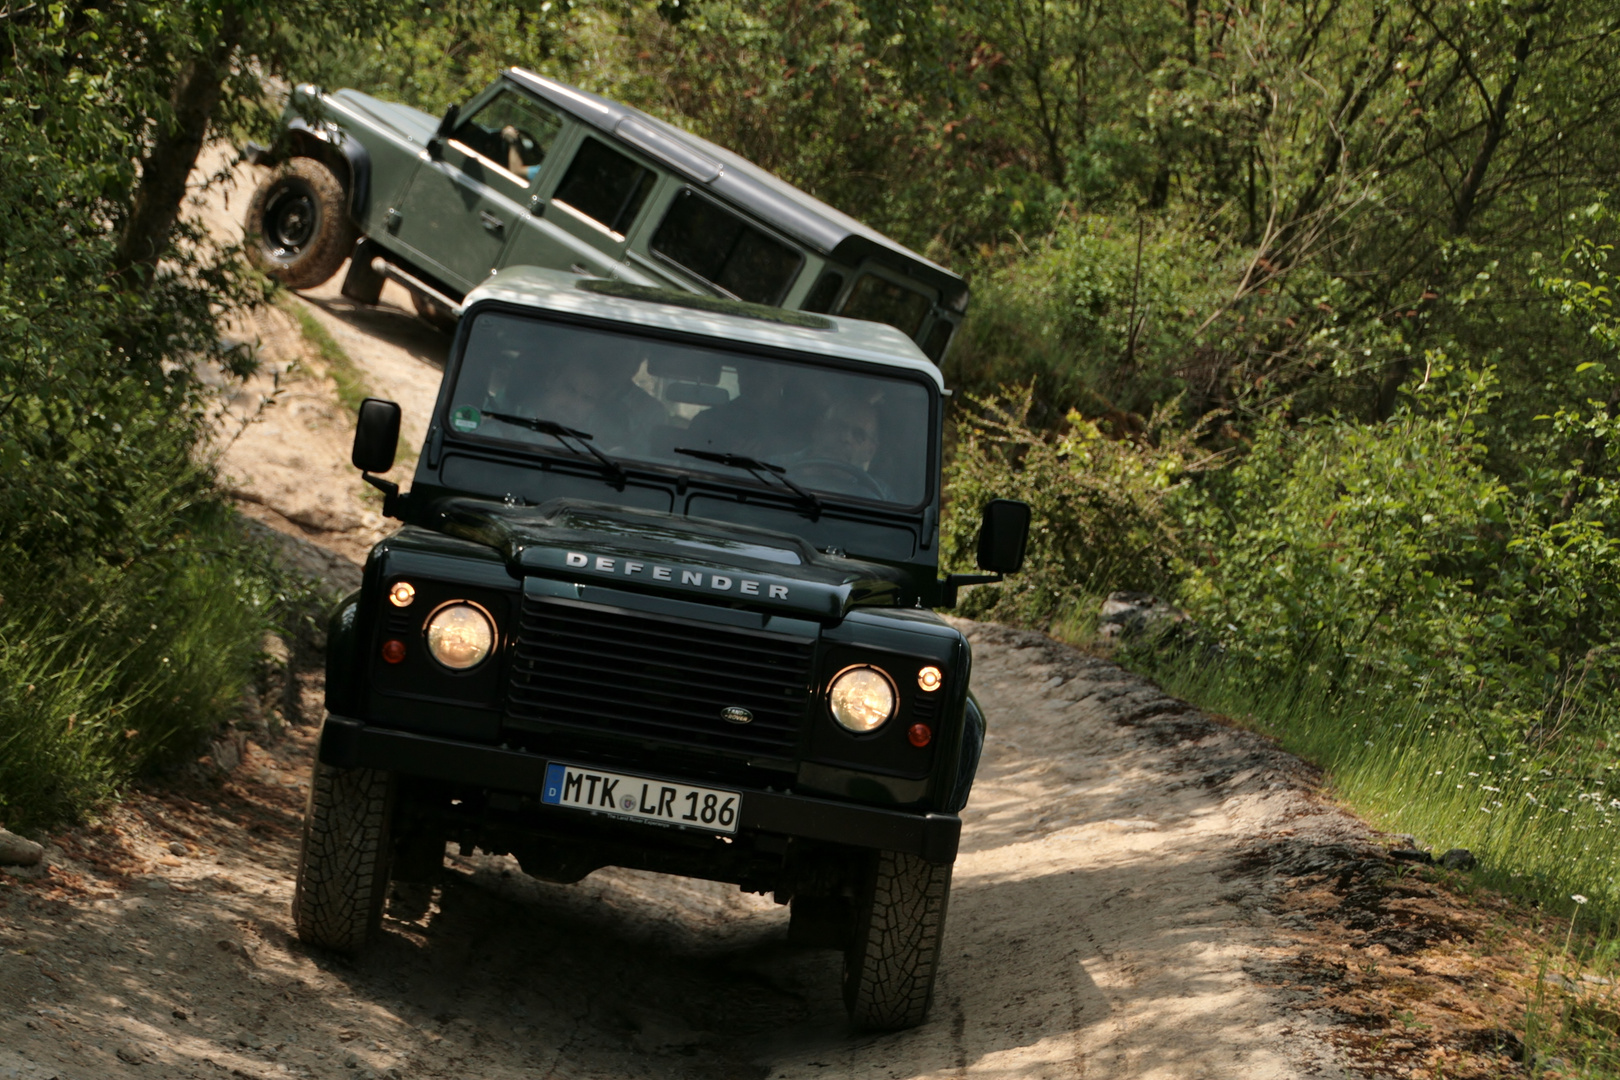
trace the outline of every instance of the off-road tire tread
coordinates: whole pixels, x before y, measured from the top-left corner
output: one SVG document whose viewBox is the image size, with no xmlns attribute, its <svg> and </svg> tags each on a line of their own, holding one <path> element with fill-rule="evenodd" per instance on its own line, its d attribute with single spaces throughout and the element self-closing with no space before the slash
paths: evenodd
<svg viewBox="0 0 1620 1080">
<path fill-rule="evenodd" d="M 245 248 L 248 259 L 257 269 L 291 289 L 309 289 L 328 281 L 351 254 L 357 238 L 357 231 L 347 213 L 347 196 L 341 180 L 324 164 L 312 158 L 293 157 L 277 167 L 255 190 L 247 210 L 245 225 Z M 318 204 L 320 219 L 317 232 L 299 255 L 291 261 L 283 262 L 271 258 L 264 243 L 263 223 L 265 210 L 272 191 L 290 177 L 297 177 L 309 185 Z"/>
<path fill-rule="evenodd" d="M 938 967 L 950 889 L 952 866 L 929 863 L 918 856 L 881 850 L 877 856 L 856 920 L 854 937 L 845 955 L 844 988 L 846 1005 L 853 1022 L 863 1029 L 892 1030 L 914 1027 L 926 1019 Z"/>
<path fill-rule="evenodd" d="M 368 769 L 340 769 L 317 761 L 313 773 L 292 909 L 297 935 L 302 942 L 350 955 L 362 952 L 379 927 L 388 884 L 389 826 L 394 787 L 391 773 Z"/>
</svg>

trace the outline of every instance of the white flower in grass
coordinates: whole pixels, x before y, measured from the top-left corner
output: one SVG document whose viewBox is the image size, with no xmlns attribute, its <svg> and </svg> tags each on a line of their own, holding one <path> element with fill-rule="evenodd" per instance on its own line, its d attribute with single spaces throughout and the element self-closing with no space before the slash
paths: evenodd
<svg viewBox="0 0 1620 1080">
<path fill-rule="evenodd" d="M 1585 905 L 1588 901 L 1588 897 L 1580 894 L 1572 894 L 1570 898 L 1579 905 Z"/>
</svg>

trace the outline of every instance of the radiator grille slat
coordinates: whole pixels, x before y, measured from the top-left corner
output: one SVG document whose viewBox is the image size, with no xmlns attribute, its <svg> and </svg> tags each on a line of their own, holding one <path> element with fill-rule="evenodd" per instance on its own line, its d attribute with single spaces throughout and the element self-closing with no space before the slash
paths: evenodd
<svg viewBox="0 0 1620 1080">
<path fill-rule="evenodd" d="M 797 743 L 809 692 L 815 642 L 703 623 L 668 620 L 625 611 L 541 598 L 524 598 L 507 712 L 515 721 L 537 721 L 598 733 L 622 734 L 679 745 L 781 755 L 791 754 Z M 720 712 L 730 705 L 748 709 L 755 719 L 747 724 L 728 723 Z"/>
</svg>

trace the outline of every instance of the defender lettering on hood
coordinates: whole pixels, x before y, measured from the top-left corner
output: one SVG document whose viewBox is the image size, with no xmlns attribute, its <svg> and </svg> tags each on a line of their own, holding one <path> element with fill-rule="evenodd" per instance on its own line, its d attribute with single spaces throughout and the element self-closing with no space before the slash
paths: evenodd
<svg viewBox="0 0 1620 1080">
<path fill-rule="evenodd" d="M 735 575 L 675 567 L 615 556 L 594 556 L 570 551 L 564 556 L 567 567 L 608 575 L 645 576 L 652 580 L 686 587 L 724 592 L 733 591 L 744 596 L 765 596 L 770 599 L 788 600 L 790 588 L 786 585 Z"/>
</svg>

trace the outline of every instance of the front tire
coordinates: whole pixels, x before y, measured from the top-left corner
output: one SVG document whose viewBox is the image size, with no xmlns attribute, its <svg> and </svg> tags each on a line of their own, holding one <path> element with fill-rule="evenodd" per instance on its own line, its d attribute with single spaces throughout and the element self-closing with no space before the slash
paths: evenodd
<svg viewBox="0 0 1620 1080">
<path fill-rule="evenodd" d="M 930 863 L 917 856 L 880 850 L 874 858 L 858 892 L 855 931 L 844 957 L 844 998 L 852 1021 L 862 1029 L 895 1030 L 917 1026 L 926 1018 L 939 963 L 953 867 Z"/>
<path fill-rule="evenodd" d="M 320 285 L 332 277 L 352 251 L 357 233 L 347 214 L 347 201 L 342 182 L 322 163 L 312 158 L 294 157 L 277 167 L 255 191 L 249 204 L 245 223 L 247 256 L 252 265 L 291 289 L 305 289 Z"/>
<path fill-rule="evenodd" d="M 350 955 L 360 954 L 378 930 L 388 885 L 390 830 L 394 789 L 393 774 L 371 769 L 341 769 L 316 761 L 313 773 L 292 909 L 297 935 L 302 942 Z"/>
</svg>

